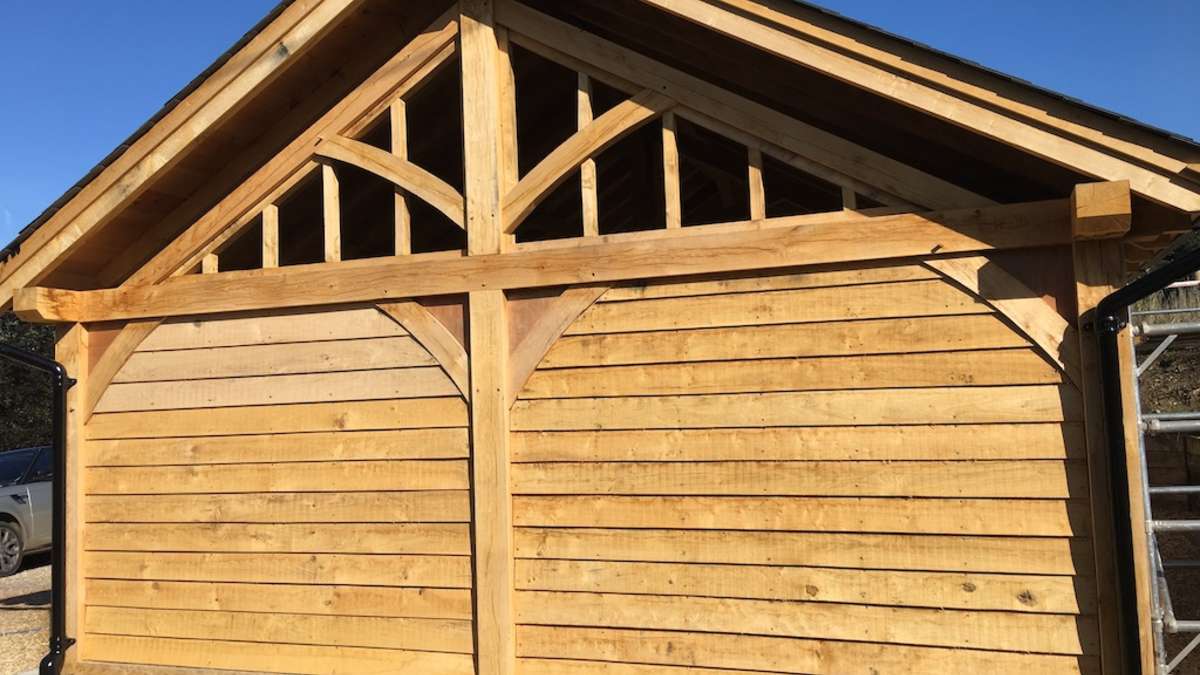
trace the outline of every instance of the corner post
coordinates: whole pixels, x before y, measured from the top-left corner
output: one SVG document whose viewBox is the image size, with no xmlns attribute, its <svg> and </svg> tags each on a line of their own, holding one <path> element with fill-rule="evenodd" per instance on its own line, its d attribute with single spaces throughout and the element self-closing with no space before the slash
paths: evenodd
<svg viewBox="0 0 1200 675">
<path fill-rule="evenodd" d="M 82 660 L 85 643 L 83 632 L 84 585 L 82 541 L 83 471 L 86 452 L 83 427 L 87 415 L 86 404 L 87 378 L 90 367 L 89 334 L 83 323 L 59 326 L 55 347 L 55 360 L 62 364 L 69 376 L 75 379 L 75 384 L 67 389 L 65 425 L 66 455 L 65 477 L 67 490 L 66 531 L 65 608 L 65 632 L 76 641 L 66 652 L 66 670 L 73 670 L 73 665 Z"/>
<path fill-rule="evenodd" d="M 1094 322 L 1096 304 L 1123 284 L 1123 259 L 1119 241 L 1128 231 L 1132 222 L 1131 196 L 1128 181 L 1078 184 L 1072 192 L 1070 205 L 1080 349 L 1081 390 L 1083 395 L 1091 512 L 1098 598 L 1098 614 L 1101 638 L 1101 672 L 1106 673 L 1122 673 L 1120 585 L 1116 567 L 1116 537 L 1113 520 L 1117 512 L 1111 500 L 1112 488 L 1105 431 L 1104 407 L 1100 377 L 1100 354 Z M 1139 589 L 1144 587 L 1139 577 Z"/>
<path fill-rule="evenodd" d="M 514 568 L 511 485 L 509 476 L 508 335 L 507 300 L 503 290 L 482 290 L 469 292 L 469 328 L 471 412 L 471 470 L 473 509 L 473 544 L 476 662 L 479 675 L 510 675 L 515 671 Z M 507 136 L 514 132 L 504 118 L 505 98 L 512 94 L 503 70 L 511 66 L 501 51 L 503 36 L 494 24 L 492 0 L 461 0 L 459 21 L 464 137 L 464 193 L 468 256 L 496 254 L 507 248 L 501 209 L 503 189 L 514 177 L 507 176 L 516 144 Z"/>
</svg>

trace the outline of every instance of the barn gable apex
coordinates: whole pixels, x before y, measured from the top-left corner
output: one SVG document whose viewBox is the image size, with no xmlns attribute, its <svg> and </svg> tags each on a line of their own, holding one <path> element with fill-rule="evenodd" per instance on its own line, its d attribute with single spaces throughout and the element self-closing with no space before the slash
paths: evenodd
<svg viewBox="0 0 1200 675">
<path fill-rule="evenodd" d="M 623 0 L 615 5 L 587 1 L 564 6 L 537 1 L 501 0 L 494 5 L 498 23 L 510 32 L 512 43 L 636 98 L 642 90 L 665 96 L 674 103 L 668 115 L 693 122 L 763 155 L 776 158 L 879 204 L 928 208 L 987 204 L 1008 199 L 978 190 L 979 183 L 1003 184 L 1003 177 L 1027 174 L 1039 178 L 1038 190 L 1060 197 L 1071 184 L 1089 179 L 1130 180 L 1140 217 L 1135 217 L 1129 248 L 1131 261 L 1153 255 L 1190 224 L 1190 215 L 1200 211 L 1197 145 L 1101 113 L 803 5 L 760 0 Z M 298 182 L 295 166 L 265 182 L 250 178 L 258 191 L 235 189 L 245 199 L 232 212 L 203 176 L 177 170 L 204 148 L 205 132 L 254 104 L 264 87 L 336 56 L 321 47 L 351 44 L 383 26 L 406 24 L 406 58 L 435 66 L 453 53 L 455 7 L 443 13 L 442 30 L 420 29 L 441 6 L 406 11 L 406 18 L 376 0 L 299 0 L 284 6 L 221 66 L 35 227 L 25 232 L 0 268 L 0 302 L 7 305 L 16 289 L 41 283 L 83 289 L 163 278 L 227 242 L 228 234 L 247 224 L 264 222 L 264 197 L 281 195 Z M 866 111 L 837 130 L 831 116 L 804 118 L 772 105 L 754 86 L 760 75 L 748 71 L 747 90 L 730 91 L 716 75 L 727 43 L 741 45 L 782 73 L 792 71 L 855 105 L 866 96 L 904 125 L 906 138 L 872 139 Z M 649 44 L 670 20 L 710 35 L 714 56 L 693 69 L 658 59 Z M 964 159 L 919 150 L 950 127 L 981 150 Z M 450 192 L 424 177 L 408 191 L 443 215 L 453 208 Z M 325 160 L 347 161 L 349 142 L 326 135 L 307 142 L 326 147 Z M 151 240 L 174 243 L 144 263 L 154 250 L 143 247 L 140 261 L 130 250 L 156 224 Z M 225 221 L 200 233 L 186 227 L 205 221 L 204 211 L 220 211 Z M 980 162 L 961 174 L 974 180 L 959 184 L 952 165 L 968 159 Z M 170 271 L 163 254 L 183 248 L 190 254 Z M 263 168 L 294 146 L 280 143 Z M 394 81 L 374 93 L 385 98 L 401 85 Z M 347 100 L 357 105 L 367 78 Z M 164 191 L 156 210 L 146 197 Z M 305 161 L 321 161 L 315 150 Z"/>
</svg>

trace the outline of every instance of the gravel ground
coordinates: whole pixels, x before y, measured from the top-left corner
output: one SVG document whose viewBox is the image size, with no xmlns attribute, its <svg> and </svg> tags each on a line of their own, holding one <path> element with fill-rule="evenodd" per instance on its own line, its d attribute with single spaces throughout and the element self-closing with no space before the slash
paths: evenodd
<svg viewBox="0 0 1200 675">
<path fill-rule="evenodd" d="M 47 650 L 50 597 L 50 574 L 49 553 L 30 555 L 24 562 L 23 570 L 10 577 L 0 579 L 0 675 L 11 675 L 37 669 L 38 663 Z"/>
</svg>

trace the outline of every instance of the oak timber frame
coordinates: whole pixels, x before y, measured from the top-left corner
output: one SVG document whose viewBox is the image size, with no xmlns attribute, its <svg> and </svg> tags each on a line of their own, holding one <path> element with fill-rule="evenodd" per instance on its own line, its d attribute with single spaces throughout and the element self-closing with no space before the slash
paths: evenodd
<svg viewBox="0 0 1200 675">
<path fill-rule="evenodd" d="M 415 334 L 415 297 L 467 293 L 470 331 L 465 351 L 446 346 L 439 360 L 460 363 L 455 380 L 471 407 L 476 654 L 478 673 L 509 675 L 516 668 L 509 436 L 509 411 L 521 386 L 554 339 L 612 283 L 673 276 L 756 271 L 875 260 L 915 259 L 981 296 L 977 274 L 992 252 L 1070 244 L 1075 250 L 1081 316 L 1112 287 L 1122 268 L 1112 240 L 1130 230 L 1129 184 L 1082 187 L 1069 199 L 1000 205 L 609 44 L 509 0 L 464 0 L 359 88 L 354 106 L 333 109 L 118 289 L 83 291 L 31 287 L 18 290 L 13 306 L 27 320 L 75 324 L 61 346 L 73 363 L 89 364 L 89 324 L 125 321 L 79 380 L 72 430 L 85 421 L 109 381 L 135 347 L 165 318 L 251 310 L 374 302 Z M 747 144 L 751 183 L 751 220 L 682 229 L 668 199 L 667 230 L 602 236 L 589 216 L 588 167 L 598 152 L 659 114 L 665 114 L 664 144 L 677 115 Z M 312 171 L 320 170 L 326 194 L 336 194 L 336 177 L 326 160 L 344 161 L 384 177 L 397 186 L 396 257 L 341 261 L 336 210 L 326 201 L 325 263 L 281 268 L 277 259 L 278 199 Z M 517 177 L 510 42 L 579 69 L 581 107 L 592 79 L 606 82 L 634 96 L 591 122 L 581 113 L 580 130 L 523 177 Z M 462 194 L 397 153 L 403 133 L 394 125 L 392 154 L 352 138 L 385 110 L 393 120 L 403 118 L 401 94 L 457 53 L 462 75 L 465 184 Z M 1107 605 L 1117 584 L 1102 526 L 1111 519 L 1103 452 L 1088 342 L 1065 320 L 1053 322 L 1048 335 L 1034 335 L 1049 306 L 1039 300 L 1012 302 L 1001 296 L 990 300 L 999 312 L 1027 331 L 1042 350 L 1084 393 L 1087 409 L 1088 447 L 1105 670 L 1116 667 L 1115 608 Z M 762 202 L 761 163 L 765 153 L 828 179 L 848 191 L 846 212 L 767 218 Z M 583 170 L 584 238 L 518 246 L 511 235 L 535 206 L 573 170 Z M 426 200 L 467 233 L 467 249 L 462 256 L 410 255 L 402 216 L 406 194 Z M 509 290 L 570 286 L 542 326 L 518 344 L 509 344 Z M 261 213 L 264 226 L 262 270 L 216 273 L 220 248 Z M 888 208 L 864 213 L 852 211 L 855 192 L 878 200 Z M 81 572 L 75 562 L 73 610 L 78 610 Z M 78 541 L 81 515 L 74 510 L 69 541 Z M 864 152 L 874 160 L 857 165 L 847 158 Z M 689 3 L 654 3 L 678 12 Z"/>
</svg>

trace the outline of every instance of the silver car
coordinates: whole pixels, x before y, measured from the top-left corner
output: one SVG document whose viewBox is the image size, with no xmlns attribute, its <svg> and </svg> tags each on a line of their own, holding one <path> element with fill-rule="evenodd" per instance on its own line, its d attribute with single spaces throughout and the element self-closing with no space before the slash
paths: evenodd
<svg viewBox="0 0 1200 675">
<path fill-rule="evenodd" d="M 50 446 L 15 450 L 0 453 L 0 578 L 19 571 L 24 554 L 51 548 L 52 539 L 52 504 L 53 450 Z"/>
</svg>

